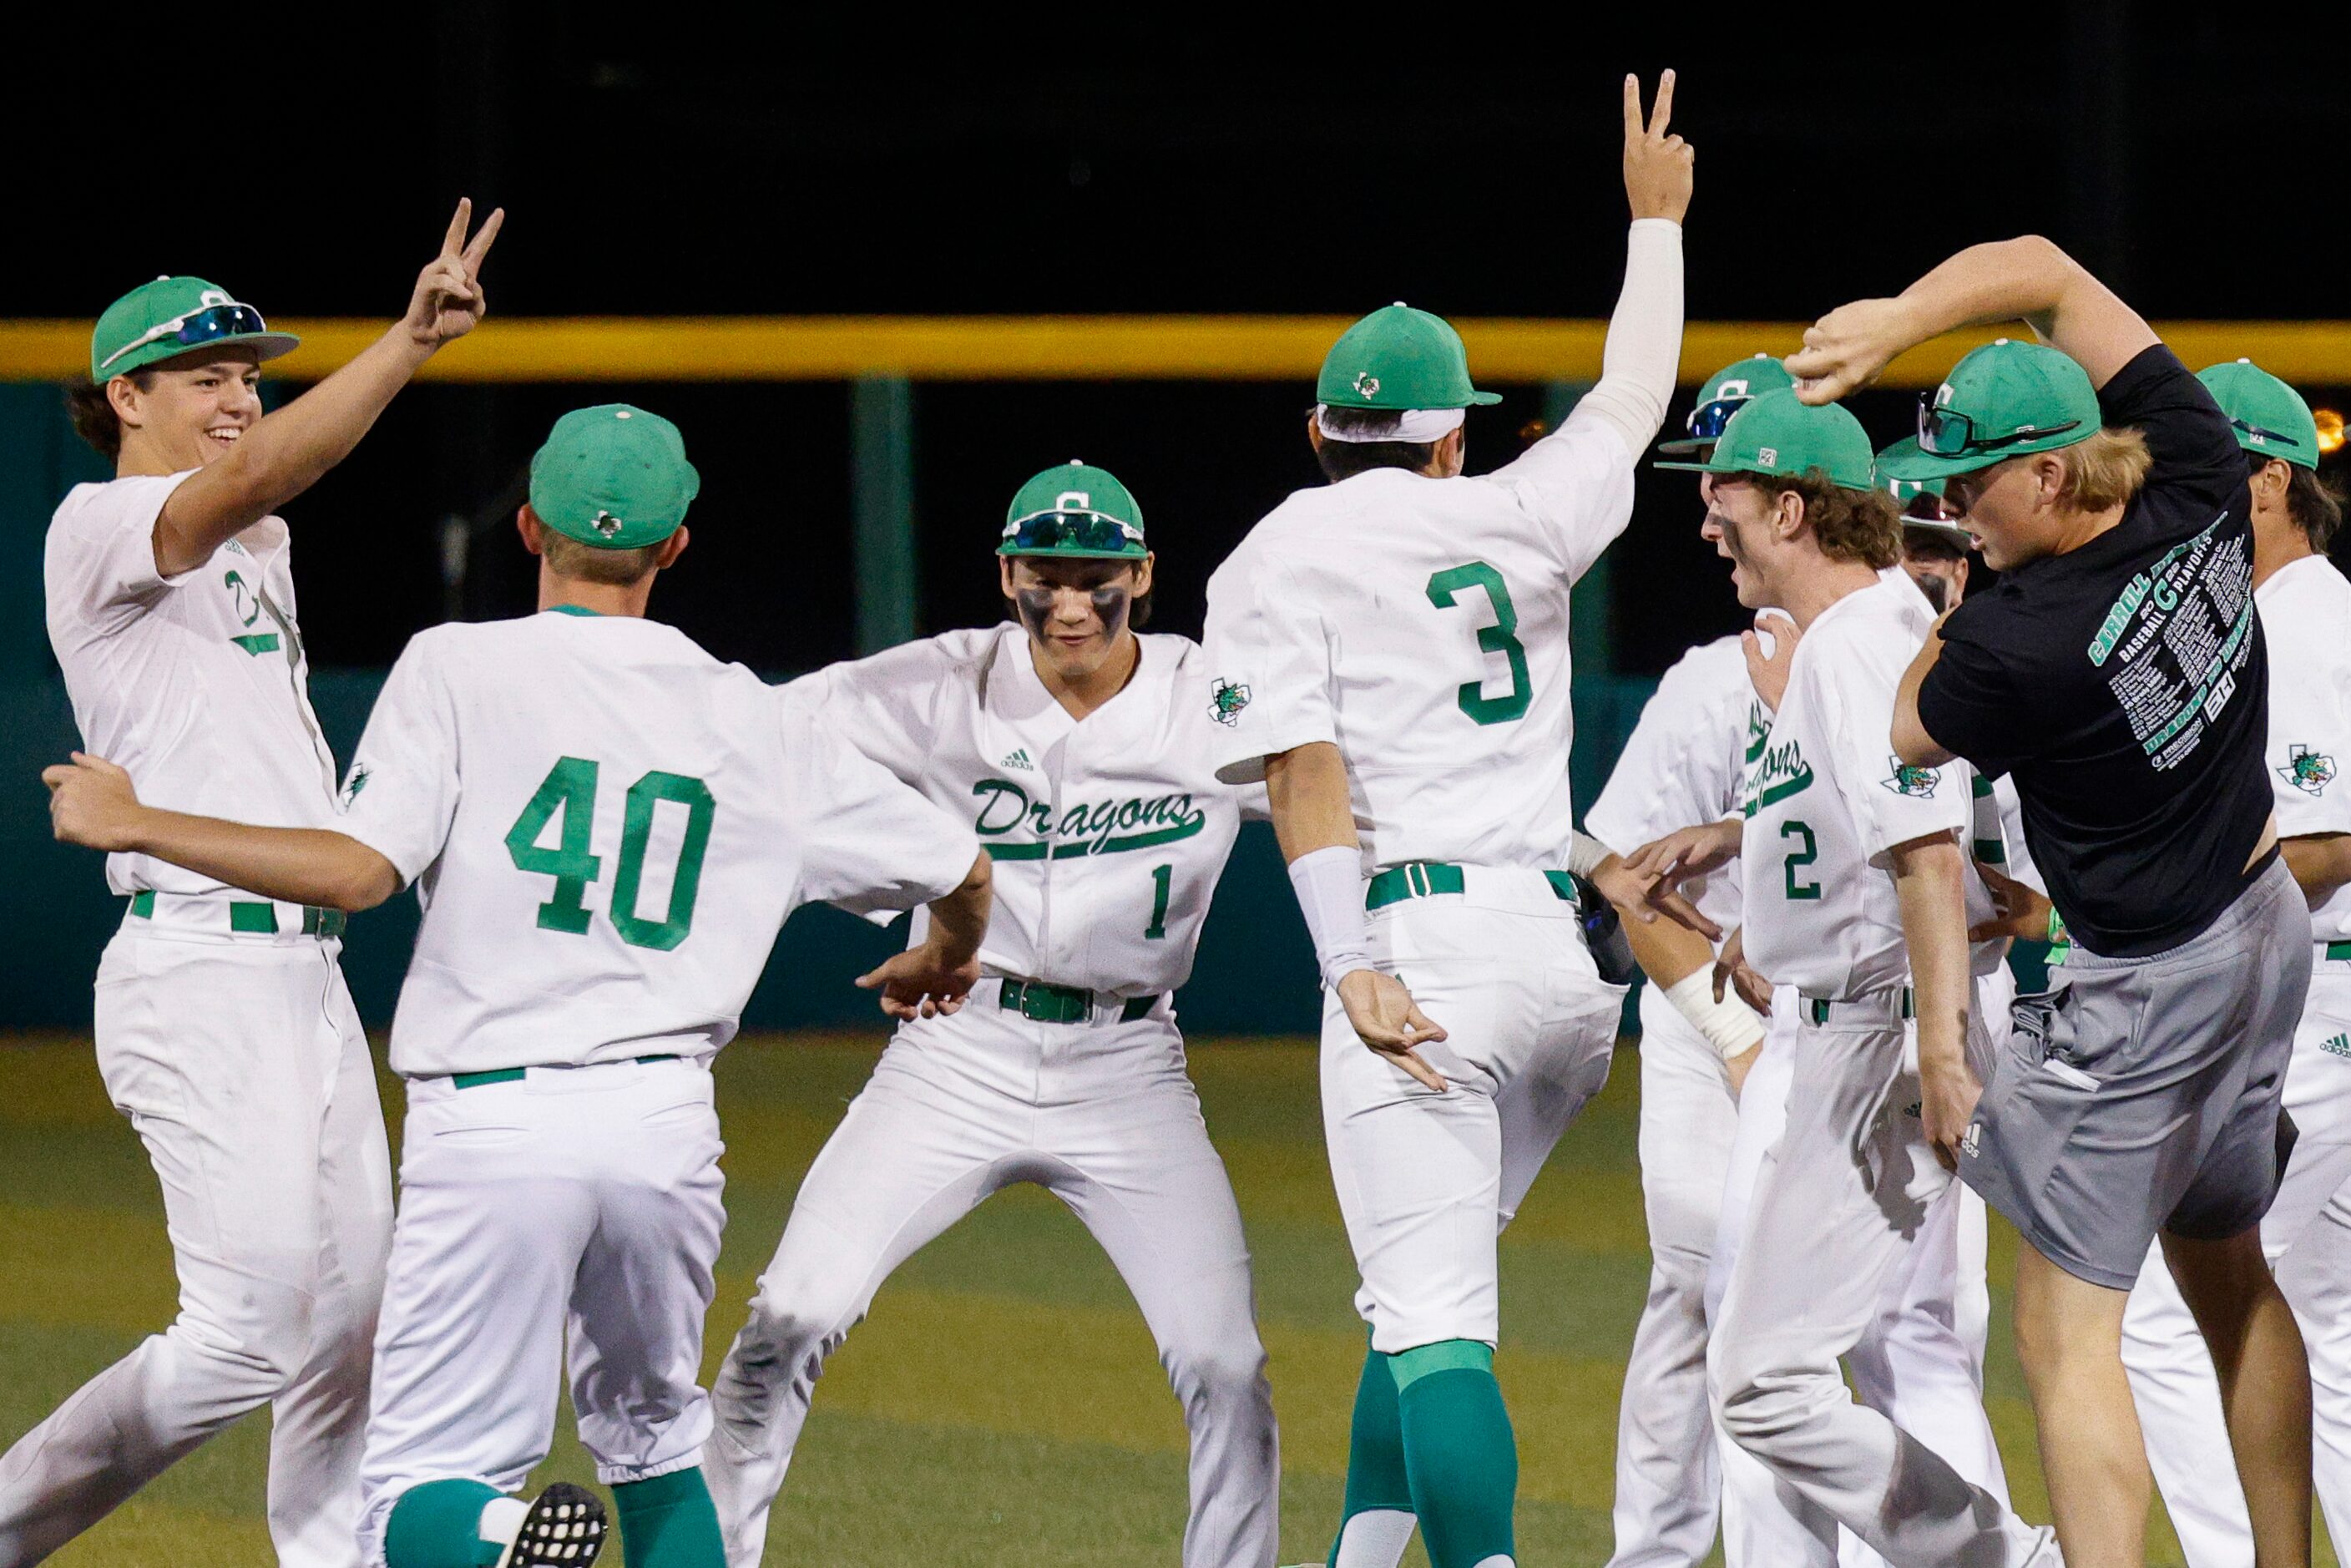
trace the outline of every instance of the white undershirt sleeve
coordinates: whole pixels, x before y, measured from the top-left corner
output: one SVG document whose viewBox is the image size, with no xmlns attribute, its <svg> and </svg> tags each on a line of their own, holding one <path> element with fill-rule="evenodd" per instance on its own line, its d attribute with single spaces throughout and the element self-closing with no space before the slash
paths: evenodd
<svg viewBox="0 0 2351 1568">
<path fill-rule="evenodd" d="M 1677 382 L 1684 324 L 1684 271 L 1681 225 L 1663 217 L 1635 219 L 1628 231 L 1626 273 L 1604 341 L 1601 380 L 1577 403 L 1568 421 L 1600 420 L 1616 430 L 1635 459 L 1644 455 L 1660 429 Z"/>
<path fill-rule="evenodd" d="M 1324 986 L 1334 989 L 1340 978 L 1353 970 L 1372 968 L 1358 847 L 1333 846 L 1302 854 L 1290 863 L 1288 872 L 1316 951 Z"/>
</svg>

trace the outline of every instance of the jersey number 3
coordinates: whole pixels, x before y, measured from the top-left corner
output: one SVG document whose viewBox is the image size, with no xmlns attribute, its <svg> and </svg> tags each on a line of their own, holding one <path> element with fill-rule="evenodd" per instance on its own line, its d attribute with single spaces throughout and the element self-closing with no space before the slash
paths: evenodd
<svg viewBox="0 0 2351 1568">
<path fill-rule="evenodd" d="M 1485 696 L 1483 680 L 1461 684 L 1456 698 L 1460 709 L 1474 722 L 1482 726 L 1516 721 L 1526 714 L 1532 695 L 1526 650 L 1515 634 L 1519 620 L 1509 591 L 1499 572 L 1484 561 L 1475 561 L 1433 573 L 1426 591 L 1431 603 L 1440 609 L 1453 608 L 1461 591 L 1474 587 L 1485 592 L 1495 623 L 1477 630 L 1476 642 L 1482 653 L 1500 653 L 1506 656 L 1510 683 L 1508 692 L 1499 696 Z"/>
<path fill-rule="evenodd" d="M 677 947 L 690 932 L 702 868 L 715 815 L 715 799 L 702 779 L 653 769 L 642 776 L 626 792 L 620 858 L 608 915 L 624 943 L 663 952 Z M 556 763 L 505 836 L 512 863 L 521 872 L 555 877 L 553 894 L 538 908 L 537 925 L 543 929 L 583 935 L 592 918 L 582 900 L 587 884 L 601 879 L 602 859 L 590 851 L 600 768 L 595 760 L 564 757 Z M 664 800 L 684 807 L 686 817 L 664 917 L 646 920 L 636 910 L 657 804 Z M 557 816 L 562 819 L 554 848 L 538 842 Z"/>
</svg>

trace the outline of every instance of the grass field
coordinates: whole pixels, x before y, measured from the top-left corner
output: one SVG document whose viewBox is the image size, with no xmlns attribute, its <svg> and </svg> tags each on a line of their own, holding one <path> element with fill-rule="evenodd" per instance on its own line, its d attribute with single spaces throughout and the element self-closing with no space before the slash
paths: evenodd
<svg viewBox="0 0 2351 1568">
<path fill-rule="evenodd" d="M 900 1270 L 825 1376 L 770 1537 L 769 1563 L 1052 1568 L 1176 1563 L 1184 1519 L 1184 1431 L 1146 1332 L 1113 1271 L 1057 1201 L 1029 1187 L 1001 1195 Z M 0 1442 L 22 1433 L 88 1376 L 169 1321 L 176 1299 L 155 1186 L 135 1137 L 107 1103 L 86 1042 L 43 1036 L 0 1050 Z M 1644 1293 L 1647 1263 L 1635 1154 L 1637 1063 L 1626 1049 L 1605 1095 L 1569 1134 L 1502 1246 L 1505 1345 L 1497 1359 L 1522 1448 L 1520 1545 L 1528 1564 L 1601 1563 L 1609 1553 L 1614 1419 L 1624 1359 Z M 1196 1045 L 1192 1068 L 1246 1215 L 1283 1438 L 1283 1562 L 1320 1561 L 1334 1524 L 1344 1471 L 1346 1421 L 1364 1339 L 1348 1303 L 1354 1279 L 1323 1160 L 1311 1052 L 1301 1044 Z M 733 1046 L 718 1066 L 731 1214 L 708 1340 L 713 1366 L 784 1223 L 796 1182 L 871 1067 L 877 1040 L 768 1037 Z M 265 1430 L 256 1417 L 216 1439 L 53 1561 L 63 1568 L 225 1568 L 270 1561 L 261 1507 Z M 2004 1312 L 2014 1241 L 1995 1220 L 1991 1406 L 2021 1509 L 2048 1517 Z M 590 1466 L 567 1434 L 541 1477 L 590 1481 Z M 2158 1509 L 2149 1561 L 2181 1561 Z"/>
</svg>

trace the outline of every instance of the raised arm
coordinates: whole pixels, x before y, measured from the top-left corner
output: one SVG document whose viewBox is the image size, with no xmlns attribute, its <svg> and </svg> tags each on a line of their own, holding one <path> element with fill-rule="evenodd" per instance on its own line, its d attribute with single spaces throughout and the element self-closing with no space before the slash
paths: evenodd
<svg viewBox="0 0 2351 1568">
<path fill-rule="evenodd" d="M 1643 118 L 1638 78 L 1627 75 L 1624 84 L 1624 178 L 1632 216 L 1624 283 L 1604 341 L 1601 380 L 1578 402 L 1570 421 L 1597 419 L 1615 428 L 1637 460 L 1661 427 L 1677 377 L 1684 319 L 1683 260 L 1680 226 L 1688 205 L 1694 183 L 1694 149 L 1680 136 L 1668 133 L 1676 75 L 1669 69 L 1662 75 L 1652 111 Z"/>
<path fill-rule="evenodd" d="M 70 764 L 46 768 L 42 779 L 50 789 L 54 835 L 60 841 L 109 852 L 149 854 L 242 890 L 284 902 L 357 911 L 374 907 L 401 889 L 402 878 L 390 860 L 356 840 L 333 831 L 259 827 L 147 807 L 139 802 L 128 773 L 110 761 L 76 752 Z"/>
<path fill-rule="evenodd" d="M 200 565 L 228 539 L 307 489 L 349 454 L 393 397 L 438 348 L 472 329 L 486 311 L 477 273 L 502 224 L 503 211 L 494 211 L 468 243 L 471 202 L 460 201 L 439 254 L 420 275 L 405 316 L 350 361 L 303 395 L 256 423 L 231 449 L 193 474 L 172 492 L 154 524 L 153 545 L 158 572 L 172 577 Z"/>
<path fill-rule="evenodd" d="M 1857 301 L 1831 311 L 1806 331 L 1803 349 L 1785 361 L 1803 402 L 1824 404 L 1872 382 L 1895 356 L 1947 330 L 2020 319 L 2029 323 L 2039 336 L 2081 364 L 2095 386 L 2101 387 L 2137 355 L 2159 340 L 2144 319 L 2051 241 L 2037 235 L 1973 246 L 1950 257 L 1895 298 Z"/>
</svg>

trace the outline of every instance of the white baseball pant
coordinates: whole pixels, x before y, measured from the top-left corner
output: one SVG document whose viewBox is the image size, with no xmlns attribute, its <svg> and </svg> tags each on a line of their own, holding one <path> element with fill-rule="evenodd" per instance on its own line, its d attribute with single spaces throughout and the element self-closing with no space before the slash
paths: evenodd
<svg viewBox="0 0 2351 1568">
<path fill-rule="evenodd" d="M 273 1408 L 266 1501 L 268 1526 L 281 1568 L 349 1568 L 357 1563 L 358 1482 L 369 1364 L 392 1218 L 389 1156 L 371 1055 L 337 963 L 340 943 L 300 936 L 205 936 L 133 917 L 108 945 L 98 970 L 94 1019 L 98 1064 L 110 1099 L 141 1137 L 162 1186 L 181 1305 L 172 1324 L 91 1380 L 0 1458 L 0 1566 L 35 1563 L 81 1532 L 211 1436 L 264 1404 Z"/>
<path fill-rule="evenodd" d="M 1407 899 L 1371 914 L 1373 957 L 1404 981 L 1426 1016 L 1448 1031 L 1447 1040 L 1419 1049 L 1451 1087 L 1438 1095 L 1360 1041 L 1335 994 L 1325 993 L 1321 1080 L 1325 1134 L 1338 1199 L 1362 1281 L 1356 1308 L 1370 1326 L 1372 1349 L 1389 1354 L 1451 1339 L 1497 1343 L 1499 1311 L 1497 1242 L 1564 1129 L 1607 1079 L 1624 988 L 1603 984 L 1583 942 L 1573 902 L 1561 901 L 1540 873 L 1464 867 L 1464 893 Z"/>
<path fill-rule="evenodd" d="M 1033 1181 L 1061 1198 L 1102 1245 L 1144 1311 L 1190 1433 L 1190 1512 L 1182 1556 L 1186 1568 L 1270 1568 L 1278 1547 L 1278 1443 L 1264 1352 L 1256 1329 L 1249 1255 L 1229 1180 L 1210 1142 L 1167 1003 L 1136 1021 L 1038 1022 L 1001 1008 L 999 983 L 984 979 L 958 1013 L 903 1026 L 801 1183 L 781 1241 L 716 1382 L 718 1432 L 705 1467 L 734 1568 L 755 1568 L 822 1368 L 899 1264 L 1004 1186 Z"/>
<path fill-rule="evenodd" d="M 2309 1360 L 2313 1396 L 2314 1482 L 2333 1541 L 2351 1543 L 2351 957 L 2316 961 L 2283 1090 L 2283 1106 L 2294 1119 L 2298 1136 L 2262 1230 L 2264 1252 L 2303 1331 Z M 2190 1568 L 2249 1568 L 2254 1560 L 2250 1523 L 2221 1410 L 2217 1380 L 2205 1343 L 2163 1260 L 2158 1239 L 2133 1289 L 2124 1320 L 2123 1352 L 2155 1477 Z"/>
<path fill-rule="evenodd" d="M 580 1437 L 605 1485 L 647 1479 L 699 1464 L 711 1425 L 709 1400 L 698 1385 L 703 1336 L 724 1220 L 719 1131 L 706 1064 L 687 1058 L 528 1070 L 518 1079 L 461 1087 L 451 1077 L 411 1080 L 401 1168 L 401 1203 L 380 1330 L 364 1461 L 360 1539 L 369 1563 L 381 1563 L 384 1524 L 402 1492 L 425 1481 L 466 1479 L 513 1492 L 550 1449 L 569 1342 L 569 1380 Z"/>
<path fill-rule="evenodd" d="M 1742 1451 L 1767 1466 L 1780 1503 L 1801 1528 L 1786 1541 L 1739 1540 L 1746 1562 L 1835 1562 L 1839 1522 L 1888 1560 L 2025 1563 L 2054 1551 L 2053 1537 L 2019 1521 L 1994 1490 L 2000 1464 L 1980 1399 L 1980 1374 L 1956 1330 L 1959 1185 L 1933 1155 L 1918 1121 L 1914 1028 L 1901 1022 L 1896 992 L 1836 1006 L 1825 1023 L 1799 1016 L 1789 1066 L 1785 1128 L 1764 1158 L 1709 1346 L 1710 1374 L 1724 1429 Z M 1853 1357 L 1856 1384 L 1903 1394 L 1906 1426 L 1850 1397 L 1838 1373 L 1839 1357 Z M 1990 1048 L 1979 1027 L 1970 1046 L 1981 1061 Z M 1776 1010 L 1808 1010 L 1783 992 Z M 1737 1461 L 1726 1458 L 1727 1489 L 1737 1482 Z M 1865 1345 L 1874 1323 L 1898 1319 Z M 1727 1546 L 1736 1520 L 1726 1505 Z"/>
</svg>

